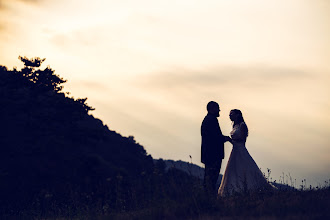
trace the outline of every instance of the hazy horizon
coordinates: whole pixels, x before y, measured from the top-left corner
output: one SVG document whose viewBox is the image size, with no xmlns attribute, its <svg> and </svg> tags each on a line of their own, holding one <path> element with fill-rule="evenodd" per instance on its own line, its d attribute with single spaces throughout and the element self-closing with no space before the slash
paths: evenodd
<svg viewBox="0 0 330 220">
<path fill-rule="evenodd" d="M 192 155 L 192 162 L 200 165 L 200 125 L 206 113 L 206 104 L 212 100 L 217 101 L 221 108 L 219 121 L 223 134 L 228 136 L 232 125 L 228 117 L 230 109 L 237 108 L 241 110 L 250 132 L 247 142 L 247 147 L 251 155 L 264 172 L 271 168 L 273 180 L 278 180 L 283 172 L 292 176 L 299 185 L 302 179 L 315 186 L 330 179 L 330 87 L 330 40 L 330 2 L 325 0 L 263 1 L 259 0 L 215 1 L 113 1 L 97 0 L 93 1 L 63 0 L 0 0 L 0 64 L 11 68 L 21 65 L 18 56 L 47 58 L 43 67 L 49 65 L 58 74 L 69 81 L 63 87 L 75 97 L 88 97 L 87 103 L 97 109 L 92 114 L 102 120 L 109 128 L 127 136 L 132 135 L 155 158 L 189 161 Z M 221 172 L 223 174 L 231 149 L 231 145 L 227 142 Z"/>
</svg>

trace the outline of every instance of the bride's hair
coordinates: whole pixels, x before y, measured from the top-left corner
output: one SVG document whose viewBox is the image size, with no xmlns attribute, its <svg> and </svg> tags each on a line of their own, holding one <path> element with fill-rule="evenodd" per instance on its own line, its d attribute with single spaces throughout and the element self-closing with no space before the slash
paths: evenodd
<svg viewBox="0 0 330 220">
<path fill-rule="evenodd" d="M 246 136 L 248 136 L 248 128 L 244 120 L 242 113 L 239 109 L 234 109 L 230 111 L 234 113 L 237 115 L 237 120 L 235 121 L 233 121 L 233 128 L 236 125 L 242 123 L 240 122 L 244 122 L 243 127 L 244 125 L 244 130 L 246 130 Z"/>
</svg>

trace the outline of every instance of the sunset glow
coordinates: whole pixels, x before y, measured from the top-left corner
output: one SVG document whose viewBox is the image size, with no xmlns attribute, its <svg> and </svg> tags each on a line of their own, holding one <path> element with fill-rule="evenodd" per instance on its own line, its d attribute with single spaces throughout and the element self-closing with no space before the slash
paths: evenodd
<svg viewBox="0 0 330 220">
<path fill-rule="evenodd" d="M 133 1 L 79 0 L 0 0 L 0 64 L 10 68 L 21 65 L 17 57 L 21 56 L 46 58 L 44 66 L 48 65 L 69 82 L 63 86 L 75 97 L 88 97 L 88 103 L 96 109 L 93 114 L 114 130 L 125 136 L 132 135 L 155 158 L 189 161 L 190 154 L 194 163 L 200 165 L 200 125 L 206 113 L 206 103 L 211 100 L 219 102 L 221 109 L 219 121 L 224 134 L 228 136 L 232 126 L 228 116 L 231 109 L 236 108 L 241 110 L 250 131 L 247 143 L 248 150 L 262 171 L 271 168 L 273 179 L 279 179 L 283 172 L 299 180 L 306 179 L 308 184 L 317 186 L 330 178 L 330 65 L 330 1 L 320 0 L 264 1 L 260 0 L 212 1 L 162 1 L 150 0 Z M 231 144 L 225 143 L 225 159 L 221 170 L 223 174 L 231 149 Z"/>
</svg>

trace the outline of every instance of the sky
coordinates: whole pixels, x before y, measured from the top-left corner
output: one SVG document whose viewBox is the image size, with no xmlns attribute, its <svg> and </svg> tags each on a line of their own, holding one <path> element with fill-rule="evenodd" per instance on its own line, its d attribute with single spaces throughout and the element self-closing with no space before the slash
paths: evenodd
<svg viewBox="0 0 330 220">
<path fill-rule="evenodd" d="M 47 58 L 42 67 L 50 66 L 55 72 L 68 81 L 64 86 L 75 98 L 89 97 L 87 103 L 97 109 L 91 113 L 110 128 L 125 136 L 131 135 L 155 158 L 189 161 L 200 165 L 200 125 L 206 113 L 206 104 L 211 100 L 219 102 L 221 110 L 219 121 L 223 134 L 229 136 L 232 126 L 229 116 L 230 110 L 236 108 L 241 110 L 249 129 L 249 135 L 246 146 L 259 167 L 265 172 L 271 168 L 271 178 L 278 181 L 281 177 L 290 183 L 290 175 L 298 187 L 305 178 L 307 185 L 319 186 L 330 180 L 330 40 L 330 1 L 324 0 L 248 0 L 205 0 L 175 0 L 130 0 L 113 1 L 109 0 L 0 0 L 0 64 L 10 68 L 21 67 L 18 56 Z M 225 143 L 225 156 L 220 173 L 224 172 L 232 148 L 231 144 Z"/>
</svg>

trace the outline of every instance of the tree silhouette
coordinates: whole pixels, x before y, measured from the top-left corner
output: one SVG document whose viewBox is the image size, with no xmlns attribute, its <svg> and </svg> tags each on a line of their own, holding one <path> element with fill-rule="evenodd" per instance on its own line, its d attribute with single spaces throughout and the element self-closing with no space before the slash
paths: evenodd
<svg viewBox="0 0 330 220">
<path fill-rule="evenodd" d="M 63 88 L 62 84 L 66 82 L 68 80 L 65 80 L 54 73 L 55 71 L 48 67 L 43 70 L 39 69 L 38 69 L 45 60 L 38 57 L 33 58 L 29 59 L 27 57 L 23 57 L 19 56 L 19 58 L 24 64 L 24 68 L 18 73 L 21 73 L 23 77 L 27 78 L 30 81 L 37 85 L 37 86 L 46 90 L 53 90 L 57 92 L 61 91 Z"/>
<path fill-rule="evenodd" d="M 22 83 L 26 85 L 26 79 L 33 84 L 29 86 L 37 90 L 42 93 L 52 91 L 56 93 L 60 93 L 63 88 L 63 83 L 68 82 L 58 75 L 56 75 L 54 70 L 48 67 L 44 69 L 40 69 L 41 64 L 47 59 L 44 58 L 42 59 L 38 57 L 30 58 L 19 56 L 18 58 L 24 63 L 24 67 L 18 72 L 15 68 L 12 72 L 17 75 L 23 78 Z M 77 111 L 81 110 L 82 112 L 87 113 L 95 109 L 90 106 L 86 103 L 87 98 L 81 98 L 75 99 L 72 97 L 66 97 L 71 100 L 75 107 Z M 4 72 L 8 70 L 5 66 L 1 66 Z"/>
<path fill-rule="evenodd" d="M 19 59 L 23 62 L 25 66 L 30 67 L 40 67 L 41 64 L 43 64 L 41 63 L 45 61 L 45 57 L 44 59 L 42 59 L 38 57 L 34 57 L 36 58 L 29 59 L 26 57 L 19 56 Z"/>
</svg>

